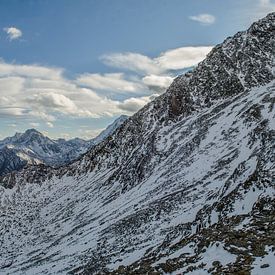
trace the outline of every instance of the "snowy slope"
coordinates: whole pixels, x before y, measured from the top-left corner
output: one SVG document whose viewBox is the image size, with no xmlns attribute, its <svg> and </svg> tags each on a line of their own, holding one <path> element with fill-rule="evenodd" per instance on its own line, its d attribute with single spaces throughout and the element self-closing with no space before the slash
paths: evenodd
<svg viewBox="0 0 275 275">
<path fill-rule="evenodd" d="M 274 247 L 275 213 L 274 162 L 275 132 L 275 112 L 274 108 L 275 92 L 273 51 L 275 13 L 253 24 L 246 32 L 238 33 L 213 49 L 206 59 L 191 73 L 178 77 L 169 88 L 166 93 L 147 105 L 115 131 L 112 136 L 95 146 L 78 160 L 70 165 L 54 169 L 43 165 L 28 167 L 18 173 L 2 177 L 0 191 L 0 274 L 139 274 L 239 274 L 272 268 L 272 251 Z"/>
<path fill-rule="evenodd" d="M 111 124 L 96 137 L 92 140 L 93 144 L 98 144 L 108 137 L 112 136 L 112 135 L 116 130 L 117 129 L 128 119 L 128 116 L 124 115 L 121 115 Z"/>
</svg>

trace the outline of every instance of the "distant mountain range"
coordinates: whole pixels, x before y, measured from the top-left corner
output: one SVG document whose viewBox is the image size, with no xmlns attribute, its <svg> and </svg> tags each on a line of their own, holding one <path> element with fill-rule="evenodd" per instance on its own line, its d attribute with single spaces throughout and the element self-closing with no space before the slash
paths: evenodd
<svg viewBox="0 0 275 275">
<path fill-rule="evenodd" d="M 110 136 L 128 117 L 124 115 L 118 118 L 95 138 L 87 141 L 79 138 L 75 138 L 70 140 L 61 139 L 53 140 L 34 129 L 29 129 L 22 133 L 17 133 L 13 136 L 0 141 L 0 175 L 21 169 L 27 165 L 43 164 L 56 167 L 59 166 L 64 165 L 71 162 L 79 157 L 89 149 Z"/>
</svg>

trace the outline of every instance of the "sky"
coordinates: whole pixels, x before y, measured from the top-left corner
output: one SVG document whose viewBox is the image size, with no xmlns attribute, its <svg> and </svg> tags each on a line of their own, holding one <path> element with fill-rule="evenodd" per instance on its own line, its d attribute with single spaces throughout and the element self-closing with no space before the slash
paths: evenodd
<svg viewBox="0 0 275 275">
<path fill-rule="evenodd" d="M 234 35 L 237 31 L 244 30 L 254 21 L 275 10 L 275 0 L 192 0 L 77 0 L 0 0 L 0 139 L 24 131 L 29 128 L 34 128 L 52 138 L 66 138 L 81 137 L 87 139 L 94 137 L 121 114 L 131 115 L 166 90 L 176 76 L 194 68 L 216 44 L 221 43 L 226 37 Z"/>
</svg>

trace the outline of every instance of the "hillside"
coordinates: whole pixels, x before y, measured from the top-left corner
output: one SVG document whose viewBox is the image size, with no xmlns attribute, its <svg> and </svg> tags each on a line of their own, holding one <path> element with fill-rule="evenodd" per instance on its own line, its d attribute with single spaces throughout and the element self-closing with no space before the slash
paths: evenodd
<svg viewBox="0 0 275 275">
<path fill-rule="evenodd" d="M 157 98 L 131 117 L 109 137 L 95 146 L 75 162 L 59 168 L 53 168 L 42 165 L 26 167 L 22 171 L 1 177 L 0 198 L 0 274 L 202 274 L 273 274 L 275 258 L 275 188 L 274 184 L 275 161 L 274 157 L 275 137 L 275 103 L 274 57 L 275 13 L 271 13 L 251 26 L 247 31 L 240 32 L 216 46 L 192 72 L 177 77 L 165 93 Z"/>
</svg>

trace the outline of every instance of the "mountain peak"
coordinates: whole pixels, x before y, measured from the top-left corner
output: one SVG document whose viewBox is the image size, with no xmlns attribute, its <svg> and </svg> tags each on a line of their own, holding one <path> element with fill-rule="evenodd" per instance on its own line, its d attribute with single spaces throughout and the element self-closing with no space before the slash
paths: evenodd
<svg viewBox="0 0 275 275">
<path fill-rule="evenodd" d="M 26 136 L 32 135 L 36 135 L 41 137 L 45 137 L 46 139 L 46 136 L 45 136 L 40 132 L 34 128 L 30 128 L 32 129 L 28 129 L 22 134 Z"/>
<path fill-rule="evenodd" d="M 248 89 L 267 84 L 275 78 L 272 70 L 274 53 L 275 19 L 274 21 L 275 13 L 272 13 L 264 18 L 252 24 L 248 30 L 239 32 L 232 37 L 227 38 L 224 42 L 215 46 L 207 56 L 192 72 L 177 77 L 168 89 L 168 91 L 159 99 L 166 101 L 168 106 L 168 111 L 172 120 L 180 115 L 189 115 L 194 111 L 204 107 L 208 107 L 218 100 L 221 100 L 241 93 Z"/>
<path fill-rule="evenodd" d="M 253 31 L 257 30 L 262 31 L 273 31 L 274 33 L 274 27 L 273 29 L 275 18 L 275 12 L 270 12 L 272 13 L 267 14 L 264 18 L 260 19 L 252 24 L 248 31 Z"/>
<path fill-rule="evenodd" d="M 122 115 L 115 119 L 114 122 L 107 126 L 107 128 L 100 133 L 97 137 L 92 140 L 93 143 L 96 144 L 100 143 L 102 141 L 107 137 L 112 135 L 129 117 L 126 115 Z"/>
<path fill-rule="evenodd" d="M 28 129 L 24 132 L 29 134 L 30 133 L 37 133 L 42 135 L 43 134 L 34 128 L 29 128 L 31 129 Z"/>
</svg>

